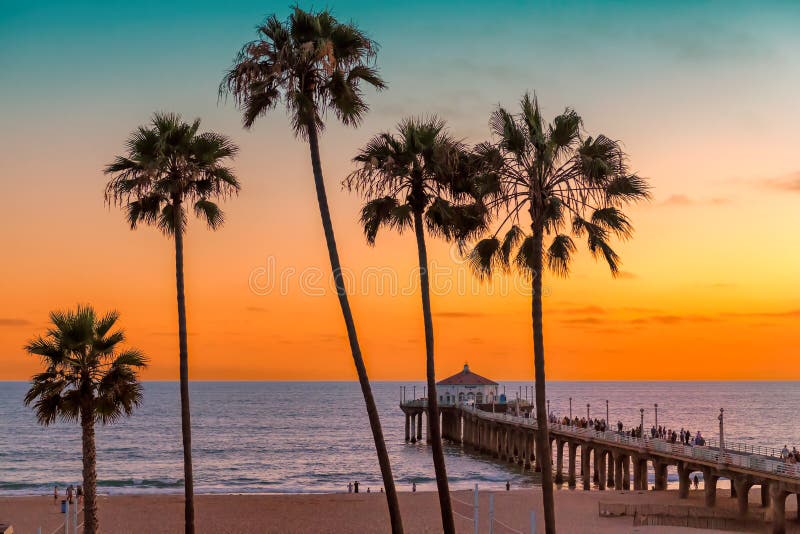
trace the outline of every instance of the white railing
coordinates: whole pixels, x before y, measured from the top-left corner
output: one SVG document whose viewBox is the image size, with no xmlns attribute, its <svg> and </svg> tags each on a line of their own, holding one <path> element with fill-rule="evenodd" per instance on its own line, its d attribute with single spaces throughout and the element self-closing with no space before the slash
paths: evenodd
<svg viewBox="0 0 800 534">
<path fill-rule="evenodd" d="M 800 479 L 800 463 L 795 464 L 787 463 L 774 457 L 753 452 L 746 452 L 737 448 L 730 449 L 727 445 L 721 455 L 715 441 L 710 440 L 706 446 L 693 446 L 647 437 L 641 438 L 614 431 L 603 432 L 588 428 L 583 428 L 557 423 L 549 423 L 549 430 L 567 434 L 581 438 L 613 443 L 708 462 L 721 463 L 732 466 Z M 473 413 L 485 419 L 515 423 L 534 429 L 538 428 L 535 418 L 517 416 L 506 413 L 493 413 L 480 410 L 473 406 L 464 405 L 460 407 L 465 411 Z M 758 448 L 754 447 L 750 450 L 770 450 L 767 448 Z"/>
</svg>

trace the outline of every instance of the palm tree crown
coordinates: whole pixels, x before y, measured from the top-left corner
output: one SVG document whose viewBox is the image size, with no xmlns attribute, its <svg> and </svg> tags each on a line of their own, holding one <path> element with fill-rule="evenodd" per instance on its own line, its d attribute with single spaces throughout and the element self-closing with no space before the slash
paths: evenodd
<svg viewBox="0 0 800 534">
<path fill-rule="evenodd" d="M 136 349 L 121 350 L 120 346 L 125 339 L 124 331 L 114 328 L 119 316 L 115 310 L 99 317 L 91 306 L 80 306 L 74 311 L 57 311 L 50 314 L 52 325 L 45 335 L 32 340 L 24 347 L 27 352 L 41 357 L 46 370 L 33 376 L 31 387 L 24 398 L 25 405 L 33 404 L 39 423 L 49 425 L 60 419 L 75 422 L 79 420 L 82 408 L 89 406 L 93 409 L 95 420 L 104 424 L 113 422 L 125 415 L 130 415 L 139 404 L 142 397 L 141 385 L 137 381 L 136 372 L 146 366 L 146 357 Z"/>
<path fill-rule="evenodd" d="M 324 115 L 329 108 L 345 125 L 358 125 L 368 109 L 361 87 L 361 81 L 379 89 L 386 86 L 373 65 L 378 46 L 354 25 L 341 23 L 326 10 L 315 13 L 296 8 L 284 23 L 273 15 L 257 28 L 258 38 L 244 45 L 220 86 L 220 95 L 232 94 L 236 102 L 243 110 L 243 124 L 250 129 L 256 119 L 283 102 L 289 114 L 296 135 L 307 137 L 310 128 L 318 132 L 324 128 Z"/>
<path fill-rule="evenodd" d="M 368 200 L 361 212 L 361 220 L 368 243 L 373 245 L 381 227 L 387 227 L 401 232 L 413 226 L 413 215 L 418 212 L 425 214 L 425 226 L 432 234 L 461 241 L 484 229 L 485 211 L 481 199 L 467 173 L 469 156 L 464 145 L 449 135 L 442 120 L 436 117 L 424 119 L 416 118 L 403 120 L 398 126 L 396 135 L 386 132 L 372 138 L 353 160 L 360 166 L 343 182 L 346 188 L 362 193 Z"/>
<path fill-rule="evenodd" d="M 545 254 L 548 268 L 557 275 L 566 276 L 576 247 L 572 237 L 586 236 L 590 253 L 606 261 L 613 275 L 619 271 L 619 257 L 609 244 L 610 237 L 628 238 L 633 228 L 620 208 L 630 202 L 649 197 L 647 182 L 629 170 L 625 154 L 619 143 L 602 135 L 585 137 L 582 131 L 582 120 L 575 111 L 568 109 L 546 126 L 536 98 L 527 94 L 522 98 L 520 114 L 514 115 L 501 107 L 492 114 L 489 124 L 497 142 L 480 144 L 476 150 L 496 175 L 502 192 L 491 206 L 507 208 L 508 213 L 493 236 L 479 241 L 469 255 L 471 266 L 481 276 L 489 275 L 495 266 L 510 267 L 512 262 L 524 275 L 539 276 L 533 270 L 535 250 L 534 236 L 522 230 L 519 216 L 527 207 L 532 231 L 552 237 Z M 512 223 L 502 240 L 496 237 L 506 223 Z"/>
<path fill-rule="evenodd" d="M 187 220 L 183 202 L 192 203 L 195 214 L 207 223 L 211 229 L 216 229 L 224 223 L 224 213 L 212 199 L 225 198 L 239 191 L 240 185 L 233 172 L 225 163 L 236 155 L 238 148 L 227 136 L 212 132 L 199 133 L 200 119 L 187 123 L 176 113 L 155 113 L 150 125 L 140 127 L 132 133 L 127 142 L 127 155 L 119 156 L 105 168 L 105 173 L 113 176 L 106 188 L 106 202 L 126 205 L 128 223 L 134 229 L 139 222 L 156 226 L 167 235 L 174 235 L 178 229 L 183 234 Z"/>
</svg>

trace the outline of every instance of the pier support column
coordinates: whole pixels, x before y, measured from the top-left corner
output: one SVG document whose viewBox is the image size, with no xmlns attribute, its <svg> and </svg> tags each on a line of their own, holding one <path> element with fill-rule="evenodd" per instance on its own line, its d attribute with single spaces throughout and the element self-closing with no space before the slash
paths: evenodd
<svg viewBox="0 0 800 534">
<path fill-rule="evenodd" d="M 641 476 L 640 459 L 637 457 L 632 457 L 631 459 L 633 475 L 633 487 L 634 491 L 641 490 Z"/>
<path fill-rule="evenodd" d="M 416 437 L 418 441 L 422 439 L 422 412 L 421 412 L 417 414 L 417 435 Z"/>
<path fill-rule="evenodd" d="M 608 462 L 607 477 L 606 484 L 608 488 L 614 488 L 616 479 L 615 474 L 615 456 L 613 451 L 608 450 L 607 464 Z"/>
<path fill-rule="evenodd" d="M 705 505 L 708 507 L 714 507 L 716 502 L 716 492 L 718 476 L 712 473 L 710 469 L 704 469 L 703 472 L 704 477 Z"/>
<path fill-rule="evenodd" d="M 641 490 L 647 491 L 649 489 L 648 484 L 648 462 L 645 456 L 640 463 L 640 467 L 642 471 L 640 477 L 641 486 Z"/>
<path fill-rule="evenodd" d="M 598 452 L 601 452 L 595 447 L 592 452 L 593 459 L 592 466 L 592 479 L 594 483 L 599 485 L 599 469 Z"/>
<path fill-rule="evenodd" d="M 678 495 L 680 499 L 687 499 L 689 495 L 691 483 L 690 476 L 691 472 L 691 468 L 682 462 L 678 462 L 677 468 L 679 481 L 679 491 Z"/>
<path fill-rule="evenodd" d="M 733 498 L 737 498 L 737 488 L 735 484 L 735 480 L 732 478 L 730 478 L 730 497 Z"/>
<path fill-rule="evenodd" d="M 765 508 L 769 507 L 770 503 L 770 493 L 769 488 L 770 484 L 766 481 L 762 481 L 760 489 L 761 499 L 761 507 Z"/>
<path fill-rule="evenodd" d="M 406 413 L 405 416 L 405 441 L 409 443 L 410 437 L 410 415 Z"/>
<path fill-rule="evenodd" d="M 598 489 L 602 491 L 606 490 L 606 476 L 607 472 L 606 463 L 606 451 L 602 450 L 595 449 L 595 461 L 598 466 L 599 475 L 598 482 Z"/>
<path fill-rule="evenodd" d="M 568 488 L 576 488 L 576 460 L 577 444 L 571 442 L 567 442 L 568 452 Z"/>
<path fill-rule="evenodd" d="M 624 455 L 622 459 L 623 470 L 622 481 L 622 490 L 630 490 L 631 466 L 631 457 L 628 455 Z"/>
<path fill-rule="evenodd" d="M 770 493 L 772 513 L 772 528 L 771 532 L 774 534 L 785 534 L 786 530 L 785 523 L 785 503 L 788 493 L 780 488 L 780 484 L 776 483 L 772 483 L 770 486 Z"/>
<path fill-rule="evenodd" d="M 563 447 L 564 443 L 560 440 L 556 440 L 557 454 L 556 463 L 555 484 L 563 484 Z"/>
<path fill-rule="evenodd" d="M 587 445 L 581 445 L 581 462 L 583 478 L 583 489 L 588 491 L 591 487 L 591 478 L 590 455 L 590 447 Z"/>
<path fill-rule="evenodd" d="M 737 498 L 738 512 L 740 517 L 746 517 L 748 512 L 748 502 L 749 490 L 752 485 L 752 481 L 750 477 L 746 476 L 737 476 L 732 481 L 732 487 L 735 487 Z"/>
<path fill-rule="evenodd" d="M 668 465 L 660 461 L 654 461 L 653 464 L 655 476 L 655 490 L 662 491 L 667 490 L 667 473 Z"/>
</svg>

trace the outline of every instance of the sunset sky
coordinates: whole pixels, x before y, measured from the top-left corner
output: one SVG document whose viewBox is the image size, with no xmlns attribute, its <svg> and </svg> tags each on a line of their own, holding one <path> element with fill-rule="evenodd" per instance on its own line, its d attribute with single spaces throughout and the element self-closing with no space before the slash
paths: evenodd
<svg viewBox="0 0 800 534">
<path fill-rule="evenodd" d="M 502 9 L 489 2 L 338 2 L 327 2 L 339 19 L 351 19 L 382 45 L 377 61 L 390 89 L 367 95 L 372 110 L 360 129 L 346 129 L 330 119 L 322 141 L 323 162 L 342 261 L 354 276 L 352 303 L 369 371 L 372 379 L 423 379 L 424 343 L 419 293 L 409 281 L 417 260 L 413 235 L 380 235 L 374 248 L 367 247 L 357 222 L 360 200 L 340 188 L 356 150 L 370 137 L 406 116 L 435 113 L 447 120 L 452 134 L 471 143 L 486 140 L 488 115 L 498 103 L 512 107 L 526 90 L 536 91 L 548 119 L 570 105 L 582 115 L 587 132 L 622 140 L 633 168 L 653 181 L 653 200 L 632 210 L 635 239 L 617 246 L 624 263 L 618 280 L 583 251 L 569 280 L 545 277 L 545 341 L 549 379 L 595 380 L 667 379 L 799 379 L 800 313 L 800 2 L 673 2 L 649 8 L 638 2 L 512 2 Z M 86 302 L 101 310 L 118 308 L 131 343 L 152 358 L 146 379 L 177 379 L 178 361 L 173 244 L 152 227 L 130 231 L 120 210 L 103 205 L 104 165 L 123 150 L 127 134 L 160 109 L 203 118 L 202 127 L 231 135 L 242 149 L 234 165 L 243 186 L 240 196 L 225 203 L 227 225 L 215 234 L 192 222 L 186 242 L 190 370 L 192 379 L 356 379 L 337 300 L 321 275 L 329 272 L 306 144 L 294 138 L 281 109 L 244 131 L 233 103 L 217 100 L 217 85 L 240 45 L 254 37 L 254 26 L 269 14 L 288 15 L 287 2 L 243 1 L 36 2 L 5 0 L 0 8 L 0 177 L 2 260 L 0 319 L 0 380 L 26 380 L 39 366 L 20 347 L 47 326 L 47 311 Z M 474 371 L 496 379 L 532 378 L 530 299 L 514 279 L 479 285 L 447 244 L 431 241 L 430 254 L 440 284 L 433 296 L 438 375 L 452 375 L 467 361 Z M 395 273 L 398 288 L 380 288 L 370 272 Z"/>
</svg>

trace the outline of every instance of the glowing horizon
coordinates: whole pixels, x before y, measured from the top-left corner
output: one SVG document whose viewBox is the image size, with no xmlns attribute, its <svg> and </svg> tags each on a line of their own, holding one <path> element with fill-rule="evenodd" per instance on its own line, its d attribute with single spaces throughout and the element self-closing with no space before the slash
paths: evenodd
<svg viewBox="0 0 800 534">
<path fill-rule="evenodd" d="M 382 46 L 377 61 L 390 89 L 367 95 L 372 109 L 361 128 L 347 130 L 330 117 L 322 142 L 323 165 L 342 261 L 359 281 L 369 269 L 388 269 L 401 286 L 410 280 L 417 263 L 413 235 L 381 234 L 374 249 L 367 246 L 357 223 L 360 200 L 339 187 L 358 148 L 375 133 L 392 128 L 404 116 L 437 113 L 448 122 L 452 134 L 472 143 L 488 139 L 487 116 L 498 103 L 514 108 L 523 91 L 536 91 L 548 120 L 569 105 L 583 117 L 588 134 L 602 133 L 623 142 L 634 170 L 652 179 L 654 201 L 631 209 L 634 239 L 618 244 L 624 274 L 614 281 L 604 266 L 582 251 L 568 280 L 545 276 L 545 337 L 548 380 L 800 380 L 791 364 L 799 346 L 795 327 L 800 315 L 800 252 L 795 243 L 800 222 L 800 134 L 798 37 L 791 22 L 800 19 L 800 6 L 776 1 L 767 10 L 744 3 L 724 9 L 678 2 L 668 9 L 598 1 L 562 5 L 519 3 L 499 11 L 479 2 L 456 13 L 443 2 L 384 7 L 343 1 L 331 7 L 339 18 L 352 19 Z M 232 102 L 217 102 L 217 84 L 239 47 L 254 36 L 253 27 L 272 11 L 284 18 L 289 8 L 279 3 L 243 2 L 234 11 L 199 2 L 110 6 L 98 1 L 72 6 L 20 2 L 3 8 L 0 19 L 6 128 L 0 131 L 5 250 L 0 321 L 1 380 L 27 380 L 39 364 L 20 347 L 46 327 L 49 311 L 87 302 L 99 310 L 118 309 L 131 345 L 143 349 L 152 359 L 144 380 L 176 379 L 178 362 L 173 246 L 152 227 L 130 232 L 121 211 L 104 206 L 102 167 L 122 151 L 127 134 L 162 109 L 202 118 L 202 128 L 231 135 L 242 150 L 235 163 L 243 194 L 225 203 L 227 224 L 216 233 L 191 220 L 185 246 L 191 380 L 352 380 L 355 376 L 338 304 L 330 288 L 317 296 L 299 286 L 300 272 L 330 273 L 314 192 L 306 143 L 293 138 L 284 112 L 277 110 L 245 132 Z M 463 271 L 449 245 L 429 239 L 429 255 L 456 289 L 433 293 L 438 377 L 452 375 L 468 360 L 477 373 L 500 380 L 533 378 L 530 299 L 515 289 L 500 297 L 467 275 L 469 290 L 458 291 Z M 424 341 L 418 292 L 381 292 L 357 282 L 351 302 L 371 380 L 420 379 L 424 376 Z M 272 261 L 278 274 L 295 269 L 287 290 L 259 294 L 251 280 Z"/>
</svg>

